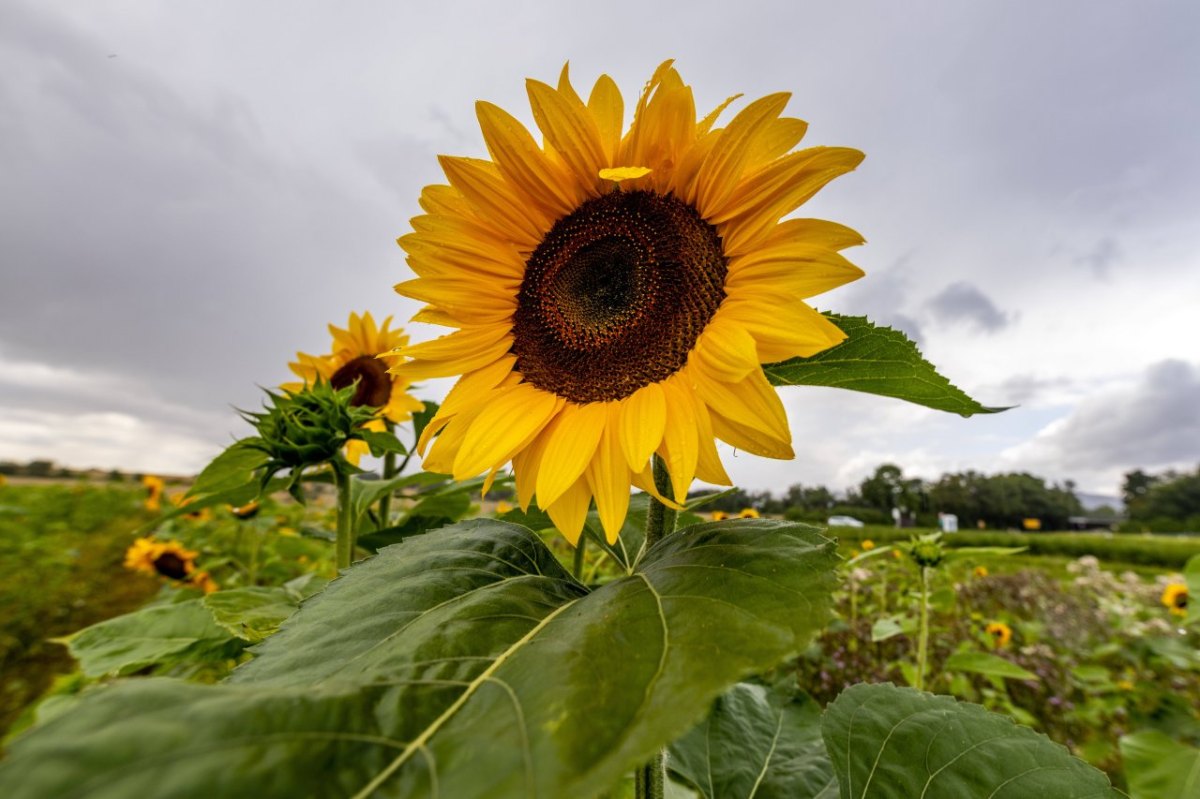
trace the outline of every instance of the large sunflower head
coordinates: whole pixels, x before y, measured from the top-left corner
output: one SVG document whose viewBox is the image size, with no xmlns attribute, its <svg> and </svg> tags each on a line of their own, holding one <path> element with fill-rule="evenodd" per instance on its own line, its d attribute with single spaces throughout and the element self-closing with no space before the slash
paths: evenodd
<svg viewBox="0 0 1200 799">
<path fill-rule="evenodd" d="M 195 563 L 198 553 L 187 549 L 177 541 L 162 542 L 152 538 L 138 538 L 126 552 L 124 563 L 126 568 L 152 575 L 156 575 L 178 581 L 188 580 L 195 570 Z"/>
<path fill-rule="evenodd" d="M 401 350 L 409 360 L 394 370 L 409 379 L 462 375 L 421 440 L 426 468 L 464 478 L 512 463 L 523 508 L 535 496 L 564 534 L 576 541 L 593 496 L 607 536 L 614 540 L 625 517 L 631 484 L 653 491 L 649 462 L 655 452 L 668 464 L 673 500 L 681 503 L 693 478 L 729 485 L 713 439 L 771 458 L 793 457 L 787 418 L 760 365 L 822 351 L 844 339 L 843 333 L 803 301 L 862 275 L 838 251 L 863 241 L 857 233 L 836 223 L 810 219 L 783 220 L 833 178 L 853 169 L 863 158 L 855 149 L 820 147 L 796 150 L 807 124 L 783 114 L 789 94 L 774 94 L 750 103 L 723 126 L 717 121 L 730 101 L 698 120 L 691 89 L 668 61 L 658 68 L 634 105 L 628 128 L 624 101 L 612 79 L 602 75 L 585 101 L 572 86 L 565 68 L 556 87 L 530 80 L 527 89 L 542 143 L 500 107 L 481 101 L 476 109 L 491 160 L 442 157 L 448 184 L 426 187 L 412 232 L 399 240 L 417 277 L 396 286 L 399 293 L 427 304 L 413 319 L 458 328 L 450 335 Z"/>
<path fill-rule="evenodd" d="M 388 372 L 388 358 L 394 351 L 407 345 L 409 338 L 401 329 L 390 329 L 392 318 L 388 316 L 379 326 L 368 311 L 361 315 L 351 312 L 346 329 L 330 324 L 329 329 L 332 336 L 332 351 L 324 356 L 297 352 L 297 361 L 289 363 L 289 369 L 303 381 L 284 384 L 280 388 L 295 393 L 318 382 L 330 383 L 336 390 L 356 385 L 351 405 L 377 407 L 379 417 L 367 425 L 368 429 L 380 431 L 385 429 L 384 419 L 398 424 L 409 420 L 413 413 L 423 409 L 424 404 L 407 393 L 411 383 L 405 376 Z M 347 455 L 355 464 L 368 449 L 365 443 L 355 440 L 347 446 Z"/>
</svg>

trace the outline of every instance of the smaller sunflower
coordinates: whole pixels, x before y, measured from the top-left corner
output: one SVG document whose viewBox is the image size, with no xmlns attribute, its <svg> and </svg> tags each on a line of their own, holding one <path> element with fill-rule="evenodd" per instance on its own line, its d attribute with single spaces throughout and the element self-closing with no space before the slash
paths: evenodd
<svg viewBox="0 0 1200 799">
<path fill-rule="evenodd" d="M 902 555 L 901 551 L 897 549 L 893 549 L 891 552 L 893 559 L 901 559 Z"/>
<path fill-rule="evenodd" d="M 1011 628 L 1006 624 L 1002 622 L 991 622 L 986 626 L 985 631 L 992 639 L 993 643 L 996 648 L 1004 648 L 1010 643 L 1013 633 Z"/>
<path fill-rule="evenodd" d="M 1123 692 L 1129 692 L 1134 690 L 1135 684 L 1131 681 L 1127 679 L 1123 679 L 1116 682 L 1116 687 Z"/>
<path fill-rule="evenodd" d="M 496 503 L 495 509 L 494 513 L 498 516 L 506 514 L 512 511 L 513 507 L 509 502 L 501 500 Z"/>
<path fill-rule="evenodd" d="M 989 573 L 987 567 L 980 565 L 973 568 L 973 576 L 976 578 L 982 578 L 987 577 Z"/>
<path fill-rule="evenodd" d="M 196 501 L 198 497 L 189 497 L 183 492 L 179 492 L 169 495 L 170 502 L 177 508 L 184 508 Z M 211 511 L 207 508 L 203 508 L 181 514 L 186 518 L 192 521 L 201 522 L 208 521 L 211 517 Z"/>
<path fill-rule="evenodd" d="M 319 382 L 329 383 L 335 389 L 342 389 L 357 383 L 351 405 L 378 408 L 377 417 L 365 425 L 366 429 L 381 432 L 387 429 L 385 420 L 398 424 L 406 421 L 424 408 L 424 404 L 407 393 L 412 381 L 402 376 L 389 373 L 389 364 L 383 356 L 389 356 L 394 364 L 394 351 L 408 345 L 409 337 L 400 329 L 390 329 L 392 317 L 388 317 L 378 326 L 369 312 L 360 315 L 351 312 L 346 330 L 329 324 L 333 341 L 331 353 L 319 356 L 298 352 L 296 361 L 288 366 L 302 381 L 282 384 L 281 389 L 295 393 Z M 370 449 L 363 441 L 350 441 L 346 448 L 347 458 L 355 465 Z"/>
<path fill-rule="evenodd" d="M 1187 613 L 1189 594 L 1187 585 L 1183 583 L 1174 582 L 1167 585 L 1164 590 L 1161 597 L 1161 602 L 1172 614 L 1183 616 Z"/>
<path fill-rule="evenodd" d="M 755 508 L 745 508 L 738 514 L 738 518 L 747 519 L 745 518 L 755 519 L 760 518 L 760 514 Z"/>
<path fill-rule="evenodd" d="M 870 539 L 865 539 L 861 542 L 861 546 L 864 551 L 869 551 L 874 549 L 877 545 Z"/>
<path fill-rule="evenodd" d="M 727 512 L 720 510 L 714 510 L 711 514 L 711 520 L 715 522 L 725 520 L 729 518 L 729 514 Z"/>
<path fill-rule="evenodd" d="M 161 500 L 164 490 L 165 484 L 161 477 L 147 474 L 143 476 L 141 481 L 143 486 L 147 491 L 147 495 L 143 502 L 144 508 L 148 511 L 155 513 L 161 511 Z"/>
<path fill-rule="evenodd" d="M 151 538 L 138 538 L 126 552 L 124 566 L 131 570 L 179 581 L 189 580 L 195 571 L 195 563 L 198 553 L 187 549 L 177 541 L 161 542 Z"/>
</svg>

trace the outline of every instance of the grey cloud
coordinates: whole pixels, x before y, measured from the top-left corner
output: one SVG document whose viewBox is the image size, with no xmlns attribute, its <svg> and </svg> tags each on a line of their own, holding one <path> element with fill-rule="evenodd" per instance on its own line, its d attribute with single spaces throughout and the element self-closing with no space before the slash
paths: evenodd
<svg viewBox="0 0 1200 799">
<path fill-rule="evenodd" d="M 962 281 L 949 285 L 925 304 L 933 318 L 941 323 L 965 323 L 987 333 L 995 333 L 1007 327 L 1011 321 L 1010 316 L 997 308 L 990 298 L 977 288 L 969 283 Z"/>
<path fill-rule="evenodd" d="M 1108 278 L 1111 268 L 1123 258 L 1123 253 L 1117 240 L 1111 236 L 1105 236 L 1100 239 L 1091 250 L 1075 257 L 1074 263 L 1085 267 L 1092 271 L 1094 275 L 1100 278 Z"/>
</svg>

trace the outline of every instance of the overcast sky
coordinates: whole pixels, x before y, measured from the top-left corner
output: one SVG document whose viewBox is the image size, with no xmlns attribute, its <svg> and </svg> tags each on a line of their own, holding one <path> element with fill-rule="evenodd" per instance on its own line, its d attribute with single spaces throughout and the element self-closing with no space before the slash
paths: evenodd
<svg viewBox="0 0 1200 799">
<path fill-rule="evenodd" d="M 867 278 L 821 298 L 821 307 L 902 327 L 950 379 L 987 404 L 1021 406 L 1000 416 L 963 419 L 888 400 L 823 389 L 784 390 L 798 458 L 785 464 L 727 452 L 731 475 L 744 486 L 779 490 L 794 482 L 849 486 L 885 459 L 925 478 L 955 469 L 1026 470 L 1112 495 L 1126 469 L 1190 467 L 1200 461 L 1200 147 L 1200 4 L 1193 2 L 698 2 L 217 2 L 3 1 L 0 17 L 0 459 L 51 458 L 63 464 L 181 473 L 197 469 L 244 427 L 229 406 L 254 407 L 260 386 L 284 381 L 293 352 L 327 350 L 326 324 L 361 309 L 407 321 L 416 307 L 390 290 L 410 275 L 394 239 L 406 232 L 422 185 L 441 181 L 435 154 L 484 155 L 472 104 L 487 98 L 530 122 L 523 79 L 553 80 L 567 59 L 578 86 L 606 71 L 634 96 L 659 61 L 672 56 L 705 111 L 733 93 L 793 92 L 788 112 L 811 123 L 805 143 L 853 146 L 868 154 L 864 165 L 828 188 L 801 213 L 836 220 L 862 231 L 869 243 L 849 253 Z M 430 383 L 424 395 L 438 400 L 447 386 Z M 444 331 L 416 325 L 417 340 Z"/>
</svg>

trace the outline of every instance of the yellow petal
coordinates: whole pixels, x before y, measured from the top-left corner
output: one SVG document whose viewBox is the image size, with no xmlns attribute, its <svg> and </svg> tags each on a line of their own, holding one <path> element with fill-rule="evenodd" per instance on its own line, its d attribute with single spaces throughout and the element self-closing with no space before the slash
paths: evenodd
<svg viewBox="0 0 1200 799">
<path fill-rule="evenodd" d="M 795 299 L 807 299 L 862 277 L 864 272 L 838 253 L 804 244 L 789 244 L 759 251 L 730 261 L 725 287 L 727 295 L 732 296 L 742 291 L 775 294 L 782 292 Z"/>
<path fill-rule="evenodd" d="M 719 309 L 718 314 L 728 315 L 744 327 L 755 339 L 760 363 L 772 363 L 795 357 L 808 357 L 836 345 L 845 339 L 845 334 L 823 316 L 805 304 L 783 296 L 745 298 L 728 296 Z"/>
<path fill-rule="evenodd" d="M 745 328 L 735 322 L 727 315 L 717 314 L 708 324 L 697 341 L 691 356 L 703 360 L 708 372 L 728 382 L 735 382 L 742 379 L 751 372 L 760 369 L 755 340 Z"/>
<path fill-rule="evenodd" d="M 596 508 L 608 542 L 612 545 L 616 542 L 627 514 L 630 497 L 630 471 L 623 453 L 619 434 L 620 430 L 621 403 L 606 403 L 607 422 L 595 454 L 585 472 L 591 492 L 595 496 Z"/>
<path fill-rule="evenodd" d="M 626 180 L 637 179 L 649 174 L 652 170 L 647 167 L 613 167 L 599 170 L 598 176 L 604 180 L 620 182 Z"/>
<path fill-rule="evenodd" d="M 766 246 L 787 243 L 804 243 L 836 251 L 863 244 L 865 240 L 858 232 L 844 225 L 826 220 L 806 218 L 797 218 L 780 222 L 763 245 Z"/>
<path fill-rule="evenodd" d="M 732 485 L 732 481 L 725 470 L 716 447 L 710 414 L 703 401 L 696 401 L 696 410 L 698 441 L 699 448 L 696 475 L 698 479 L 711 484 L 720 485 Z"/>
<path fill-rule="evenodd" d="M 705 219 L 713 218 L 727 198 L 733 193 L 751 155 L 757 139 L 778 117 L 791 97 L 789 93 L 776 93 L 756 100 L 740 112 L 723 131 L 703 165 L 698 180 L 698 200 L 697 209 Z"/>
<path fill-rule="evenodd" d="M 790 442 L 785 443 L 727 419 L 715 411 L 710 412 L 714 435 L 734 447 L 756 455 L 778 459 L 791 459 L 795 456 Z"/>
<path fill-rule="evenodd" d="M 667 420 L 662 443 L 659 448 L 659 453 L 663 458 L 670 474 L 675 501 L 682 503 L 686 500 L 687 492 L 694 478 L 698 456 L 698 444 L 695 413 L 691 398 L 684 393 L 690 390 L 676 375 L 662 383 L 667 409 Z"/>
<path fill-rule="evenodd" d="M 532 251 L 539 243 L 550 226 L 552 219 L 547 213 L 520 198 L 504 179 L 494 164 L 477 159 L 446 156 L 439 156 L 439 160 L 450 182 L 482 217 L 502 230 L 507 238 L 523 251 Z"/>
<path fill-rule="evenodd" d="M 535 121 L 549 143 L 571 169 L 577 182 L 590 197 L 599 195 L 597 173 L 605 164 L 605 156 L 598 129 L 592 117 L 576 96 L 574 103 L 550 86 L 532 79 L 527 81 L 527 89 Z"/>
<path fill-rule="evenodd" d="M 581 475 L 556 501 L 545 508 L 555 526 L 573 546 L 577 545 L 586 518 L 591 496 L 585 479 Z"/>
<path fill-rule="evenodd" d="M 478 101 L 476 107 L 477 115 L 489 153 L 498 168 L 508 181 L 530 200 L 536 203 L 553 219 L 565 216 L 577 207 L 580 197 L 557 164 L 549 159 L 521 123 L 501 108 L 485 101 Z"/>
<path fill-rule="evenodd" d="M 756 141 L 745 167 L 746 174 L 750 174 L 762 166 L 788 153 L 801 141 L 807 130 L 807 123 L 796 118 L 781 117 L 773 122 Z"/>
<path fill-rule="evenodd" d="M 561 405 L 561 400 L 551 393 L 540 390 L 530 384 L 520 384 L 494 392 L 472 425 L 454 462 L 453 476 L 459 481 L 506 462 L 539 431 Z"/>
<path fill-rule="evenodd" d="M 640 472 L 661 442 L 666 422 L 666 404 L 660 384 L 652 383 L 643 387 L 622 401 L 622 410 L 620 424 L 620 442 L 628 465 L 633 472 Z"/>
<path fill-rule="evenodd" d="M 729 106 L 744 94 L 738 93 L 727 98 L 702 119 L 697 126 L 697 135 L 704 135 L 710 131 L 722 112 Z"/>
<path fill-rule="evenodd" d="M 633 485 L 645 492 L 664 505 L 678 511 L 683 511 L 685 506 L 661 494 L 654 483 L 652 464 L 648 463 L 641 472 L 632 474 L 632 480 Z"/>
<path fill-rule="evenodd" d="M 691 360 L 689 364 L 689 374 L 695 384 L 695 390 L 706 405 L 730 420 L 749 428 L 782 441 L 790 441 L 791 437 L 784 408 L 775 391 L 770 385 L 762 371 L 757 368 L 738 382 L 725 382 L 708 371 L 702 362 Z"/>
<path fill-rule="evenodd" d="M 607 420 L 607 412 L 604 403 L 590 403 L 582 405 L 567 403 L 561 412 L 558 426 L 548 442 L 538 471 L 536 492 L 539 506 L 546 507 L 555 502 L 581 475 L 595 452 Z"/>
<path fill-rule="evenodd" d="M 608 75 L 601 75 L 594 86 L 588 100 L 588 107 L 595 121 L 605 155 L 605 163 L 612 163 L 618 153 L 623 127 L 623 116 L 624 110 L 623 99 L 614 81 Z"/>
<path fill-rule="evenodd" d="M 532 439 L 529 445 L 515 455 L 512 460 L 512 466 L 515 479 L 519 506 L 527 512 L 535 492 L 538 473 L 546 445 L 557 426 L 561 413 L 548 423 L 543 431 Z"/>
</svg>

